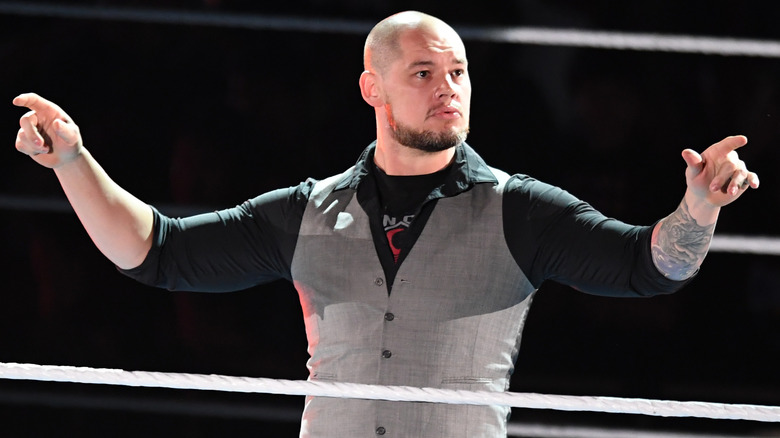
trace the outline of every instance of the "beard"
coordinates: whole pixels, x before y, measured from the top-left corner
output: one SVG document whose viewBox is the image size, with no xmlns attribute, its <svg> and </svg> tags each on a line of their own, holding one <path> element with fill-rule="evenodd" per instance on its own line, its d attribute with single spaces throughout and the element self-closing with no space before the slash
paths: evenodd
<svg viewBox="0 0 780 438">
<path fill-rule="evenodd" d="M 469 129 L 468 127 L 455 131 L 436 132 L 428 130 L 415 130 L 395 121 L 395 123 L 391 123 L 393 138 L 400 144 L 410 148 L 430 153 L 443 151 L 456 146 L 462 143 L 466 140 Z"/>
<path fill-rule="evenodd" d="M 426 152 L 438 152 L 446 150 L 456 146 L 467 140 L 468 128 L 457 131 L 435 132 L 428 130 L 416 130 L 400 125 L 396 125 L 392 131 L 394 139 L 399 143 L 410 148 Z"/>
</svg>

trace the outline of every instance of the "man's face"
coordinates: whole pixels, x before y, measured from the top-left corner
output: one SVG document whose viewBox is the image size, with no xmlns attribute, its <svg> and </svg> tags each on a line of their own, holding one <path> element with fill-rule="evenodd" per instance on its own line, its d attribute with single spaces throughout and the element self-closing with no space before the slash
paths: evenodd
<svg viewBox="0 0 780 438">
<path fill-rule="evenodd" d="M 406 31 L 399 39 L 400 47 L 397 57 L 382 77 L 384 105 L 393 136 L 400 144 L 423 151 L 434 152 L 451 148 L 465 140 L 469 127 L 471 85 L 468 75 L 465 49 L 459 37 L 452 31 L 431 29 Z"/>
</svg>

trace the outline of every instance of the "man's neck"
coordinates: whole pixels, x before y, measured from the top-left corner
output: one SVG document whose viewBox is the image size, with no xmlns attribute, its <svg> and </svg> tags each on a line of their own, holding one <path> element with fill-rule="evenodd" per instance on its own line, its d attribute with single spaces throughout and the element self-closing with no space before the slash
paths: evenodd
<svg viewBox="0 0 780 438">
<path fill-rule="evenodd" d="M 407 176 L 431 174 L 441 170 L 450 164 L 454 156 L 455 151 L 455 147 L 450 148 L 439 152 L 427 152 L 401 145 L 395 141 L 378 139 L 374 156 L 375 164 L 388 175 L 399 176 Z"/>
</svg>

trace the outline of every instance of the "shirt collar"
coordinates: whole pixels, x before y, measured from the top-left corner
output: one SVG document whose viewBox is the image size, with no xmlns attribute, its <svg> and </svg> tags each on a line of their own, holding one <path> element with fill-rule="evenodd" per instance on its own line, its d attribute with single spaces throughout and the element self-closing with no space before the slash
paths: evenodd
<svg viewBox="0 0 780 438">
<path fill-rule="evenodd" d="M 489 167 L 484 161 L 465 141 L 456 147 L 454 157 L 449 176 L 443 185 L 432 192 L 429 198 L 449 197 L 468 190 L 478 183 L 488 183 L 497 184 L 498 182 Z M 370 172 L 376 146 L 376 140 L 363 151 L 355 165 L 339 182 L 334 189 L 336 191 L 348 188 L 355 190 Z"/>
</svg>

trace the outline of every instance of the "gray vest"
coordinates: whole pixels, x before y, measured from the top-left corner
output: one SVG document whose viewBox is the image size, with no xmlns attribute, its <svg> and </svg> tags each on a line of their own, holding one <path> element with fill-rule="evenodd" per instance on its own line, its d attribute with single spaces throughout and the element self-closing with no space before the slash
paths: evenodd
<svg viewBox="0 0 780 438">
<path fill-rule="evenodd" d="M 522 329 L 534 289 L 509 253 L 503 233 L 502 190 L 509 175 L 491 168 L 500 184 L 480 184 L 456 196 L 439 200 L 425 227 L 397 273 L 392 292 L 389 296 L 367 217 L 350 188 L 333 192 L 335 185 L 351 171 L 316 183 L 305 211 L 292 264 L 292 276 L 301 300 L 308 340 L 310 380 L 473 390 L 506 391 L 517 355 Z M 502 406 L 476 406 L 307 397 L 302 421 L 301 436 L 347 438 L 383 435 L 393 437 L 506 437 L 506 422 L 510 409 Z"/>
</svg>

